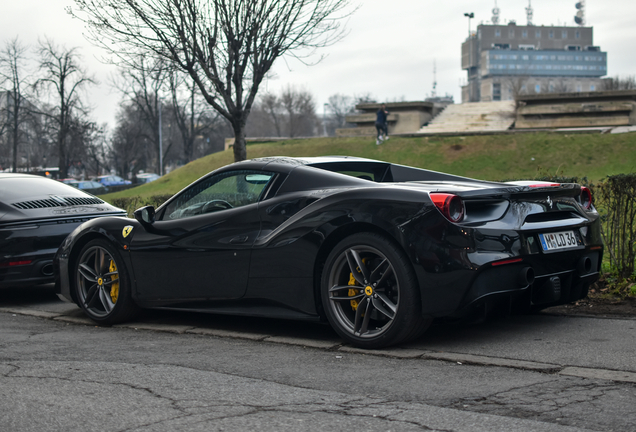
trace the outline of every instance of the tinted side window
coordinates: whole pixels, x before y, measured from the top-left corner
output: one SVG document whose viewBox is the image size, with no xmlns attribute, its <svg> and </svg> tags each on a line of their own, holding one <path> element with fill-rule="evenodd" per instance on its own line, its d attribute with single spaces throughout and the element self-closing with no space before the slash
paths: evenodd
<svg viewBox="0 0 636 432">
<path fill-rule="evenodd" d="M 216 175 L 194 185 L 185 191 L 167 206 L 163 216 L 163 220 L 173 220 L 239 207 L 257 202 L 273 176 L 272 172 L 244 171 L 234 171 Z"/>
</svg>

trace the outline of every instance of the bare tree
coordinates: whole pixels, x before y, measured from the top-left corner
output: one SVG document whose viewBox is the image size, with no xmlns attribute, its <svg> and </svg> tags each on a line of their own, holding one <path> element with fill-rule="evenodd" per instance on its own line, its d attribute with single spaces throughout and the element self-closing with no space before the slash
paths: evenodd
<svg viewBox="0 0 636 432">
<path fill-rule="evenodd" d="M 107 134 L 106 124 L 99 126 L 93 124 L 93 128 L 87 131 L 87 141 L 84 148 L 85 152 L 83 163 L 83 167 L 88 175 L 99 176 L 107 167 L 107 155 L 110 149 Z"/>
<path fill-rule="evenodd" d="M 156 156 L 155 166 L 156 172 L 163 172 L 160 162 L 171 148 L 169 143 L 160 158 L 159 154 L 162 147 L 159 134 L 160 112 L 163 108 L 160 99 L 169 92 L 172 73 L 172 67 L 163 57 L 140 55 L 134 57 L 134 67 L 128 67 L 124 65 L 121 69 L 120 79 L 116 79 L 113 84 L 122 94 L 127 102 L 131 104 L 139 113 L 139 118 L 145 126 L 143 133 L 146 142 L 150 142 L 153 148 L 153 152 Z"/>
<path fill-rule="evenodd" d="M 291 86 L 289 86 L 282 90 L 280 96 L 273 93 L 267 93 L 259 98 L 253 109 L 247 129 L 252 136 L 265 137 L 282 137 L 314 136 L 320 127 L 320 122 L 316 114 L 313 95 L 305 90 L 299 90 Z"/>
<path fill-rule="evenodd" d="M 24 133 L 23 126 L 27 118 L 26 99 L 24 92 L 24 88 L 27 84 L 28 75 L 25 64 L 27 60 L 26 53 L 28 48 L 20 43 L 17 37 L 6 43 L 4 48 L 0 53 L 0 81 L 8 84 L 8 91 L 5 93 L 6 99 L 5 103 L 0 102 L 3 112 L 0 113 L 3 120 L 0 125 L 0 135 L 6 131 L 8 132 L 12 154 L 12 160 L 13 172 L 17 172 L 17 165 L 18 147 Z"/>
<path fill-rule="evenodd" d="M 572 91 L 571 87 L 567 81 L 568 80 L 562 79 L 558 79 L 553 83 L 553 87 L 551 91 L 557 93 L 568 93 Z"/>
<path fill-rule="evenodd" d="M 376 103 L 376 99 L 375 98 L 371 93 L 367 92 L 366 93 L 356 94 L 354 96 L 355 104 L 368 103 Z"/>
<path fill-rule="evenodd" d="M 334 94 L 328 98 L 328 103 L 326 107 L 330 114 L 330 118 L 327 126 L 328 134 L 329 136 L 335 135 L 335 130 L 347 126 L 346 116 L 355 112 L 355 99 L 349 96 L 341 94 Z"/>
<path fill-rule="evenodd" d="M 618 76 L 607 78 L 602 80 L 602 84 L 600 86 L 600 90 L 631 90 L 636 89 L 636 77 L 632 75 L 630 76 L 626 76 L 624 77 Z"/>
<path fill-rule="evenodd" d="M 147 147 L 148 136 L 146 131 L 147 127 L 144 123 L 141 117 L 142 115 L 132 103 L 127 102 L 120 105 L 120 109 L 117 115 L 117 125 L 112 137 L 109 155 L 110 159 L 109 163 L 115 167 L 116 171 L 122 173 L 135 172 L 140 169 L 146 170 L 148 166 L 154 165 L 147 151 Z"/>
<path fill-rule="evenodd" d="M 83 106 L 80 93 L 86 85 L 97 83 L 81 66 L 81 58 L 76 47 L 68 49 L 64 47 L 59 47 L 49 39 L 40 40 L 38 49 L 39 61 L 39 66 L 42 77 L 37 80 L 36 88 L 50 90 L 53 102 L 52 112 L 41 112 L 46 116 L 51 117 L 55 124 L 55 129 L 60 177 L 66 177 L 71 159 L 69 136 L 74 122 L 87 114 L 87 109 Z"/>
<path fill-rule="evenodd" d="M 282 105 L 280 100 L 275 94 L 267 93 L 260 98 L 260 104 L 261 108 L 265 113 L 274 127 L 275 132 L 277 137 L 282 137 L 282 122 L 283 122 L 281 110 L 282 110 Z"/>
<path fill-rule="evenodd" d="M 173 70 L 170 81 L 170 91 L 172 102 L 174 120 L 181 135 L 182 145 L 183 162 L 187 163 L 194 159 L 196 151 L 195 145 L 198 138 L 203 138 L 204 134 L 208 135 L 207 140 L 209 140 L 209 135 L 213 130 L 223 129 L 225 120 L 207 104 L 203 101 L 197 86 L 190 76 L 185 76 L 177 71 Z"/>
<path fill-rule="evenodd" d="M 339 40 L 342 34 L 341 24 L 350 0 L 74 0 L 80 10 L 70 12 L 88 25 L 92 41 L 123 58 L 132 53 L 155 53 L 168 59 L 193 78 L 206 101 L 231 123 L 235 135 L 234 156 L 236 161 L 246 159 L 245 131 L 246 123 L 260 85 L 276 59 L 285 55 L 300 57 L 313 54 L 314 49 L 327 46 Z"/>
<path fill-rule="evenodd" d="M 286 115 L 287 125 L 288 137 L 309 136 L 315 135 L 318 124 L 318 119 L 315 112 L 315 104 L 312 94 L 305 90 L 298 90 L 291 86 L 287 86 L 283 91 L 280 98 L 281 105 Z"/>
<path fill-rule="evenodd" d="M 506 84 L 510 91 L 512 99 L 514 100 L 515 108 L 514 114 L 516 115 L 518 109 L 522 106 L 523 102 L 519 100 L 520 96 L 527 94 L 528 76 L 524 75 L 516 75 L 514 76 L 509 76 L 504 79 L 505 84 Z"/>
</svg>

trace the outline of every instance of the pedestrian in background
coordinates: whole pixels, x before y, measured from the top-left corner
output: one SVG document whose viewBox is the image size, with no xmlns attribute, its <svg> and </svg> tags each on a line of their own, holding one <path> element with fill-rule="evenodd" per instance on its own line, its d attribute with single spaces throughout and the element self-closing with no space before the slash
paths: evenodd
<svg viewBox="0 0 636 432">
<path fill-rule="evenodd" d="M 375 125 L 377 133 L 376 145 L 380 145 L 384 140 L 388 140 L 388 134 L 387 117 L 389 113 L 386 109 L 386 105 L 382 104 L 380 108 L 376 114 L 376 120 Z"/>
</svg>

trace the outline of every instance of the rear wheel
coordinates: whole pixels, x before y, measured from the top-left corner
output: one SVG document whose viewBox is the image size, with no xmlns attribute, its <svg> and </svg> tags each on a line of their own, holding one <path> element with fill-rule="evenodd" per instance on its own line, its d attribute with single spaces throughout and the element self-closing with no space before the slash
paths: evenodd
<svg viewBox="0 0 636 432">
<path fill-rule="evenodd" d="M 99 239 L 87 243 L 83 248 L 75 265 L 75 283 L 76 297 L 80 306 L 92 320 L 103 325 L 111 325 L 131 319 L 138 311 L 138 306 L 132 301 L 130 280 L 121 257 L 114 247 L 107 241 Z"/>
<path fill-rule="evenodd" d="M 346 340 L 354 345 L 365 348 L 379 348 L 403 342 L 420 335 L 428 327 L 430 320 L 422 318 L 419 291 L 416 277 L 408 259 L 394 243 L 380 235 L 372 233 L 361 233 L 350 236 L 339 243 L 327 258 L 322 277 L 322 301 L 328 319 L 333 328 Z"/>
</svg>

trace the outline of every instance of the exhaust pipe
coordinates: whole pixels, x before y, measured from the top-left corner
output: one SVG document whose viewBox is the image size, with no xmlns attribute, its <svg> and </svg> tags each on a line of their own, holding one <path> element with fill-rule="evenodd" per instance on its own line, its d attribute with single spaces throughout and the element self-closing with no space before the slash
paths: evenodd
<svg viewBox="0 0 636 432">
<path fill-rule="evenodd" d="M 54 272 L 54 268 L 52 263 L 48 263 L 42 266 L 41 270 L 40 270 L 42 275 L 47 276 L 53 276 Z"/>
<path fill-rule="evenodd" d="M 521 287 L 525 287 L 531 285 L 534 281 L 535 275 L 534 270 L 530 267 L 526 267 L 522 268 L 517 277 L 517 281 L 518 283 Z"/>
<path fill-rule="evenodd" d="M 592 262 L 590 258 L 588 257 L 582 257 L 579 261 L 577 268 L 579 275 L 584 275 L 590 273 L 590 272 L 592 268 Z"/>
</svg>

